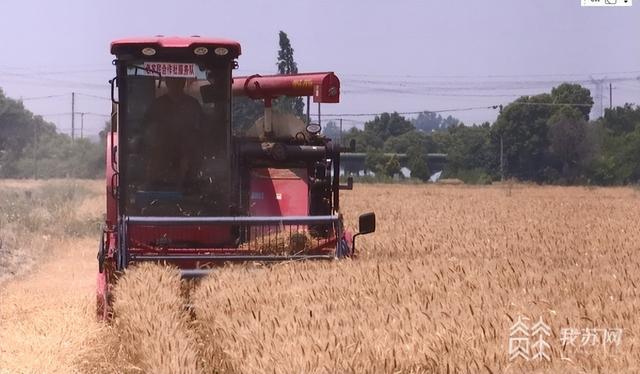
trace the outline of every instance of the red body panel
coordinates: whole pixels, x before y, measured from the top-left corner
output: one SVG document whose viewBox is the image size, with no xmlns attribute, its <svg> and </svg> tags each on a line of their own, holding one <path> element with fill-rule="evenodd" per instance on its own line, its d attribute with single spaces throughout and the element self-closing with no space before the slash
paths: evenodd
<svg viewBox="0 0 640 374">
<path fill-rule="evenodd" d="M 143 46 L 166 48 L 186 48 L 202 46 L 213 48 L 218 47 L 226 47 L 235 58 L 241 54 L 241 48 L 239 43 L 232 40 L 220 38 L 196 37 L 181 37 L 173 36 L 169 37 L 159 36 L 154 37 L 137 37 L 114 40 L 111 44 L 111 54 L 117 54 L 120 47 Z"/>
<path fill-rule="evenodd" d="M 254 216 L 307 216 L 309 203 L 308 198 L 307 169 L 285 169 L 263 168 L 252 170 L 251 181 L 251 201 L 250 214 Z"/>
<path fill-rule="evenodd" d="M 338 103 L 340 94 L 340 82 L 337 76 L 331 72 L 324 72 L 322 73 L 315 73 L 284 75 L 273 75 L 265 76 L 255 75 L 247 77 L 234 77 L 232 89 L 233 94 L 237 96 L 247 96 L 253 99 L 269 99 L 281 96 L 313 96 L 314 102 L 325 103 Z"/>
</svg>

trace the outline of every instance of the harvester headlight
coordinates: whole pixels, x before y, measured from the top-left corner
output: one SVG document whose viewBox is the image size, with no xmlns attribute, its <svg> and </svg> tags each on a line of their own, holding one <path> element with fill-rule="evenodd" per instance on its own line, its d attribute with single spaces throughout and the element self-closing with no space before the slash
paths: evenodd
<svg viewBox="0 0 640 374">
<path fill-rule="evenodd" d="M 306 126 L 306 131 L 311 134 L 315 135 L 321 132 L 321 124 L 311 123 Z"/>
<path fill-rule="evenodd" d="M 217 47 L 219 48 L 215 48 L 214 52 L 216 55 L 223 56 L 227 55 L 229 51 L 228 50 L 227 48 L 221 47 Z"/>
<path fill-rule="evenodd" d="M 206 55 L 208 52 L 209 51 L 208 48 L 204 47 L 198 47 L 194 49 L 194 54 L 198 55 L 199 56 Z"/>
<path fill-rule="evenodd" d="M 142 49 L 142 54 L 144 54 L 146 56 L 152 56 L 156 54 L 156 50 L 155 49 L 150 47 L 147 47 Z"/>
</svg>

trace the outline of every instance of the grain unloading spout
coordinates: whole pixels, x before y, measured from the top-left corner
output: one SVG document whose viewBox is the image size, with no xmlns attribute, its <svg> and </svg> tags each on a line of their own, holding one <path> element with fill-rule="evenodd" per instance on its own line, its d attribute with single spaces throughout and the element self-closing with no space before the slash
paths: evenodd
<svg viewBox="0 0 640 374">
<path fill-rule="evenodd" d="M 322 72 L 318 73 L 312 73 L 262 76 L 258 74 L 244 77 L 233 77 L 232 94 L 235 96 L 245 96 L 255 100 L 263 100 L 265 109 L 263 129 L 265 137 L 270 138 L 273 134 L 272 100 L 280 96 L 293 97 L 313 97 L 313 101 L 319 105 L 322 103 L 338 103 L 340 98 L 340 82 L 337 76 L 332 72 Z"/>
</svg>

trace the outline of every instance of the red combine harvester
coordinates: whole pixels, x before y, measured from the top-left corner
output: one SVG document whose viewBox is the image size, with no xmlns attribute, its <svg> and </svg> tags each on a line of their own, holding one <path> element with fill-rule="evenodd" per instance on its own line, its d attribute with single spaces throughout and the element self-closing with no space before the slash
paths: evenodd
<svg viewBox="0 0 640 374">
<path fill-rule="evenodd" d="M 339 190 L 352 188 L 351 178 L 344 186 L 339 181 L 341 147 L 320 134 L 320 124 L 309 122 L 309 98 L 319 103 L 339 103 L 340 81 L 334 73 L 231 77 L 241 48 L 237 42 L 221 39 L 197 37 L 154 37 L 117 40 L 110 44 L 117 76 L 111 81 L 112 113 L 111 130 L 107 138 L 107 214 L 98 254 L 99 265 L 97 299 L 98 317 L 105 320 L 110 314 L 110 290 L 118 274 L 134 263 L 149 261 L 173 264 L 180 268 L 184 277 L 205 276 L 215 265 L 230 262 L 265 262 L 312 259 L 329 260 L 353 255 L 356 236 L 375 231 L 375 214 L 367 213 L 360 216 L 358 233 L 352 237 L 344 228 L 340 207 Z M 237 95 L 264 101 L 264 115 L 247 128 L 237 128 L 232 117 L 232 101 Z M 272 110 L 271 101 L 281 96 L 307 96 L 307 120 Z"/>
</svg>

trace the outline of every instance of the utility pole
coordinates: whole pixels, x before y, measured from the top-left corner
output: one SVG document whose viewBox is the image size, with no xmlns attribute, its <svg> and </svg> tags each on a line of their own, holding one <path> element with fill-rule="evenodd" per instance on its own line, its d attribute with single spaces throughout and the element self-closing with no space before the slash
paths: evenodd
<svg viewBox="0 0 640 374">
<path fill-rule="evenodd" d="M 74 120 L 75 114 L 75 92 L 72 92 L 71 107 L 71 137 L 73 141 L 75 138 L 75 124 Z"/>
<path fill-rule="evenodd" d="M 594 101 L 597 103 L 599 102 L 599 113 L 598 117 L 602 117 L 604 114 L 603 99 L 604 93 L 603 93 L 605 78 L 597 79 L 596 79 L 592 77 L 590 79 L 595 89 Z"/>
<path fill-rule="evenodd" d="M 504 181 L 504 166 L 503 147 L 503 135 L 501 132 L 500 137 L 500 167 L 501 181 Z M 501 104 L 498 106 L 499 110 L 499 114 L 501 115 L 503 111 L 503 105 Z"/>
<path fill-rule="evenodd" d="M 342 118 L 339 119 L 340 127 L 340 132 L 339 143 L 342 147 L 343 141 L 342 143 L 343 135 L 343 122 Z"/>
<path fill-rule="evenodd" d="M 501 133 L 500 138 L 500 165 L 501 181 L 504 181 L 504 177 L 503 160 L 503 136 Z"/>
<path fill-rule="evenodd" d="M 612 108 L 612 85 L 613 84 L 609 83 L 609 93 L 610 105 L 609 109 L 611 110 Z"/>
<path fill-rule="evenodd" d="M 38 168 L 37 163 L 38 143 L 38 125 L 34 123 L 34 138 L 33 143 L 34 147 L 33 156 L 33 168 L 34 166 L 33 172 L 33 176 L 34 180 L 38 180 Z"/>
<path fill-rule="evenodd" d="M 602 117 L 604 116 L 604 112 L 603 95 L 604 97 L 603 90 L 603 86 L 604 82 L 601 80 L 599 89 L 600 107 L 600 117 Z"/>
<path fill-rule="evenodd" d="M 80 139 L 83 139 L 83 133 L 84 117 L 85 113 L 83 112 L 81 112 L 80 115 L 81 115 L 81 119 L 80 134 Z"/>
</svg>

